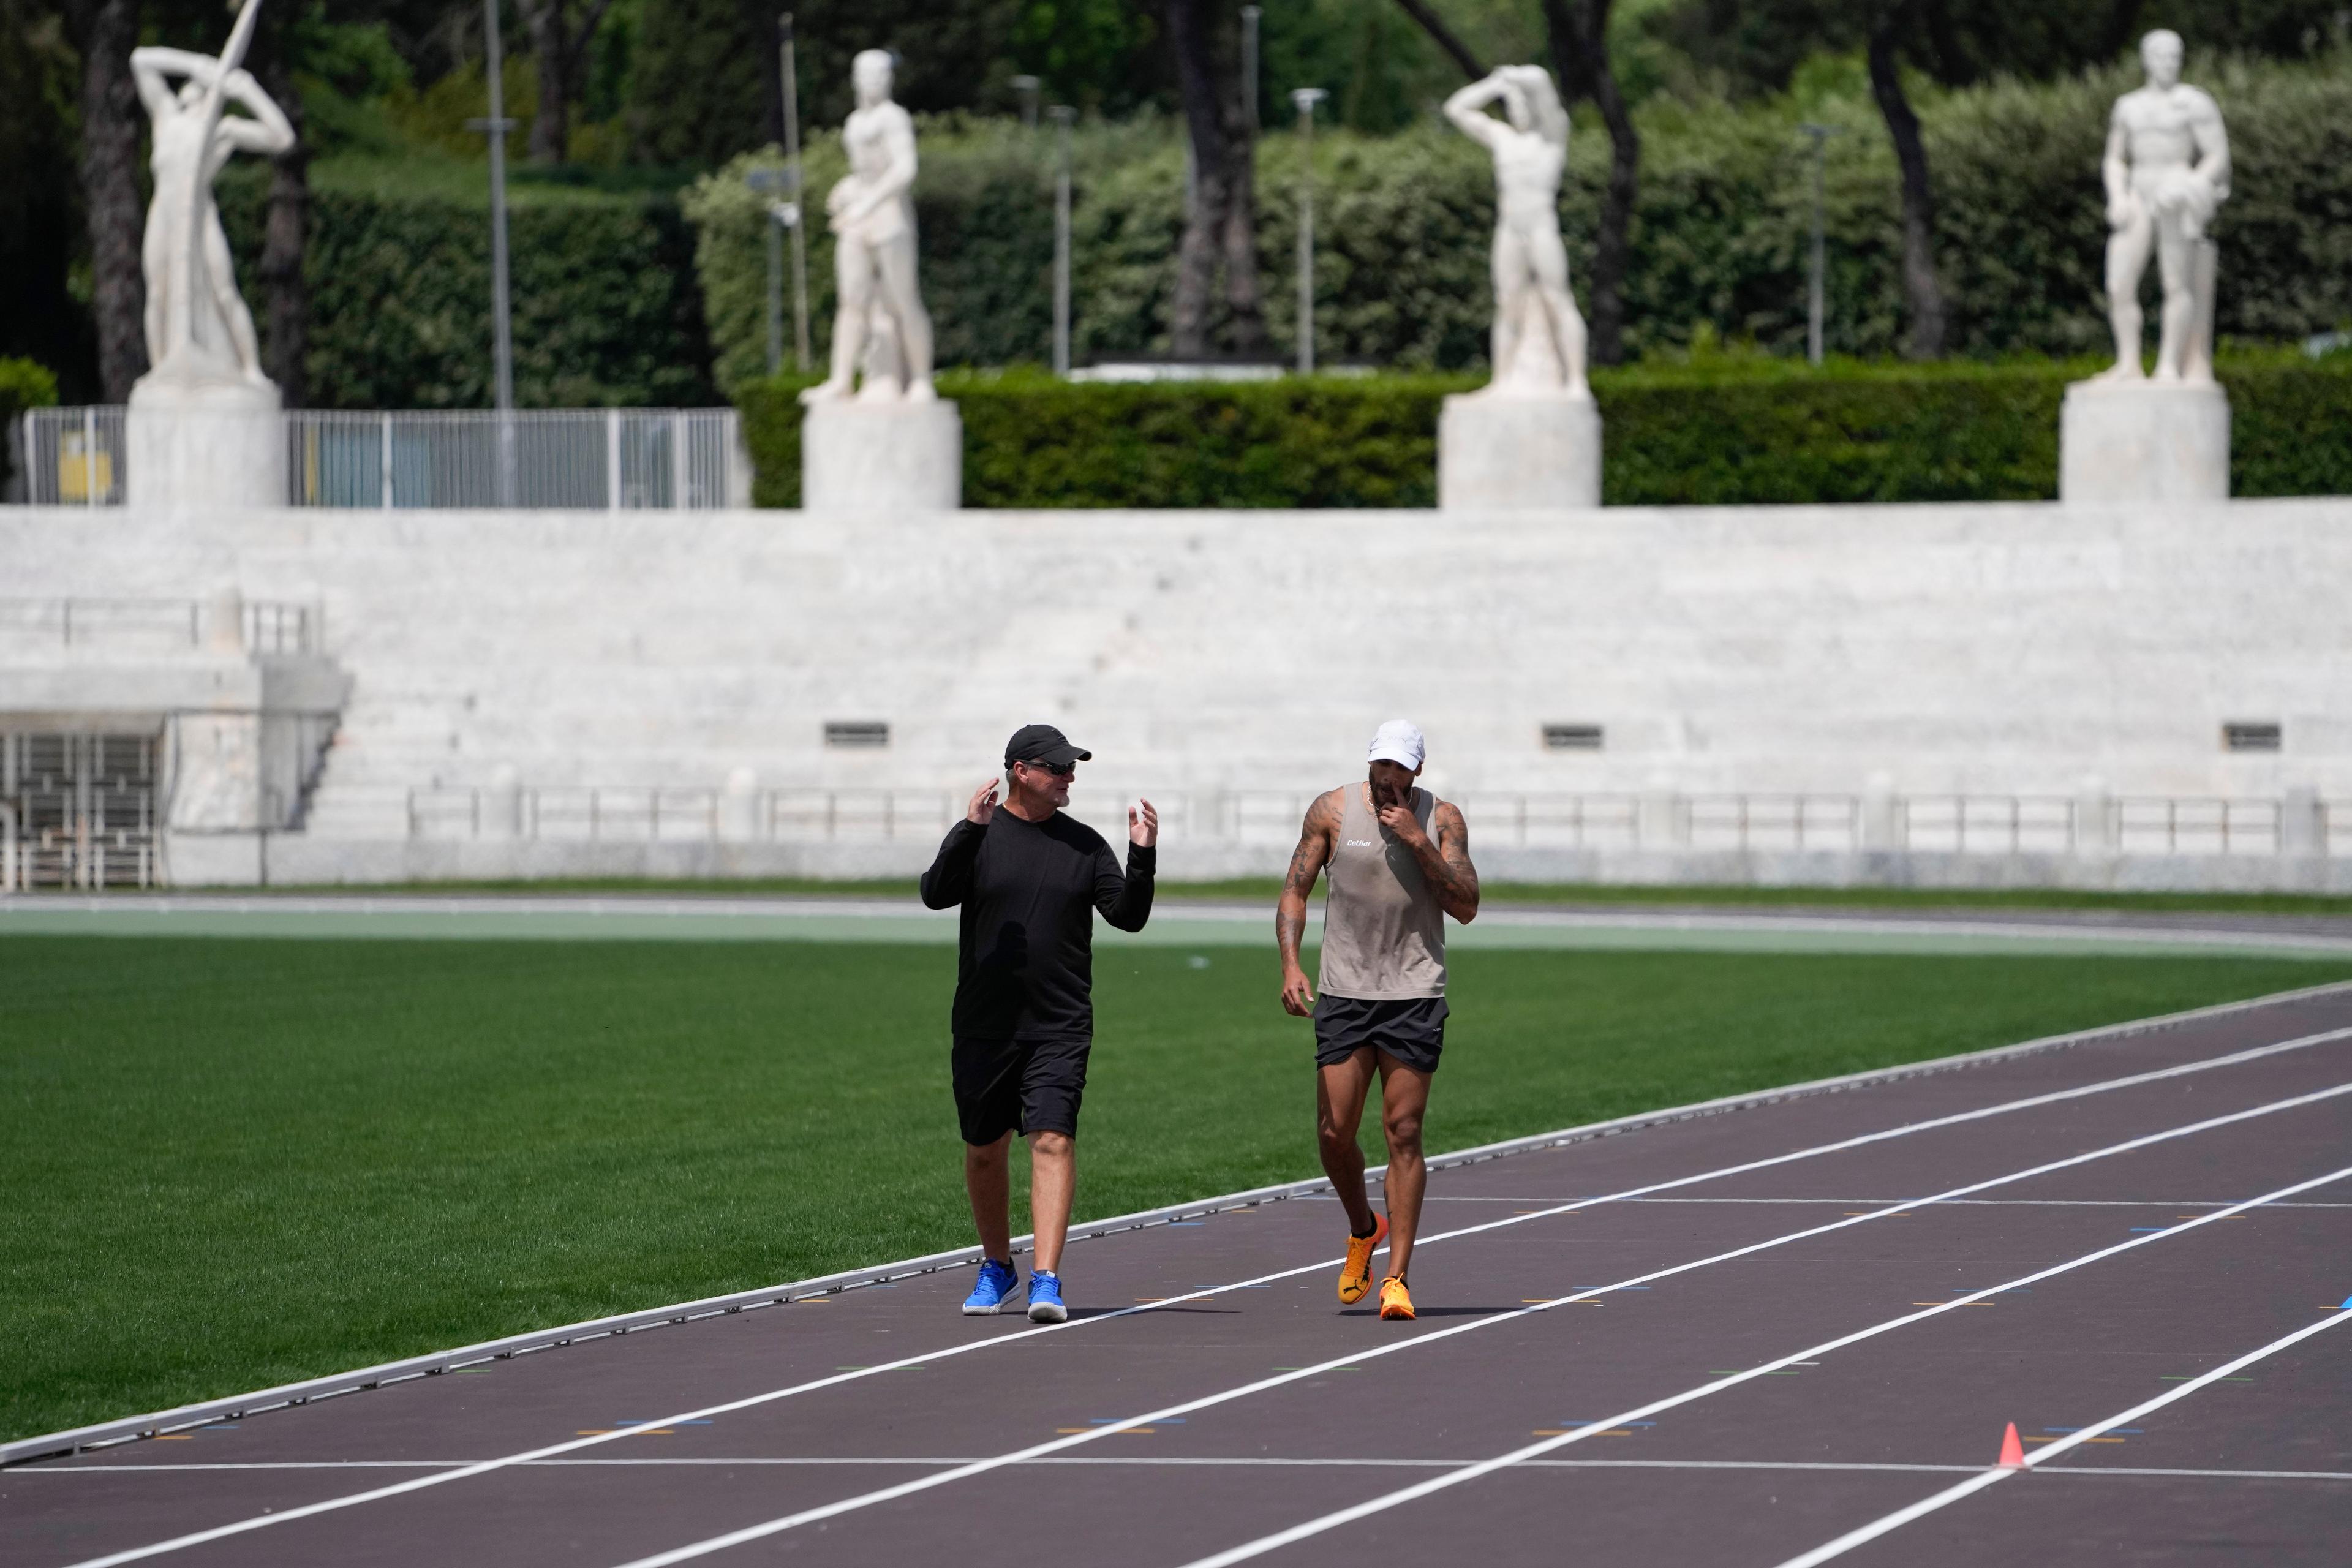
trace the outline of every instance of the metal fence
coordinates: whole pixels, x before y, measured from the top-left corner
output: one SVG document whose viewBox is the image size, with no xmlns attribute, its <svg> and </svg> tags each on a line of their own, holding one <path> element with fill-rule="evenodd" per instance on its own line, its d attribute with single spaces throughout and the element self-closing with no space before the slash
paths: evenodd
<svg viewBox="0 0 2352 1568">
<path fill-rule="evenodd" d="M 152 886 L 160 879 L 157 846 L 158 763 L 156 738 L 150 734 L 0 731 L 0 891 Z"/>
<path fill-rule="evenodd" d="M 1477 847 L 1521 849 L 1648 849 L 1853 852 L 1882 847 L 1895 851 L 2004 856 L 2109 851 L 2137 855 L 2273 855 L 2290 850 L 2287 802 L 2268 798 L 2126 797 L 2105 802 L 2105 822 L 2085 822 L 2086 803 L 2047 795 L 1929 795 L 1896 797 L 1883 803 L 1883 847 L 1864 821 L 1874 808 L 1863 796 L 1828 794 L 1586 795 L 1472 792 L 1458 797 Z M 410 789 L 406 809 L 411 837 L 500 837 L 619 842 L 742 840 L 775 842 L 937 839 L 964 810 L 964 795 L 938 789 L 781 787 L 738 793 L 709 787 L 433 787 Z M 1311 791 L 1151 792 L 1165 837 L 1285 847 L 1296 841 Z M 2307 847 L 2324 855 L 2352 856 L 2352 800 L 2317 801 Z M 1073 812 L 1113 836 L 1134 793 L 1098 784 L 1072 798 Z"/>
<path fill-rule="evenodd" d="M 348 508 L 500 508 L 598 510 L 709 510 L 728 507 L 739 497 L 736 468 L 738 416 L 734 410 L 611 410 L 355 412 L 304 410 L 287 414 L 290 502 L 294 505 Z"/>
<path fill-rule="evenodd" d="M 319 645 L 317 617 L 310 606 L 271 601 L 58 597 L 55 598 L 0 598 L 0 639 L 19 643 L 29 641 L 68 647 L 100 646 L 145 648 L 161 651 L 204 647 L 231 603 L 239 617 L 238 642 L 249 652 L 281 656 L 315 652 Z"/>
<path fill-rule="evenodd" d="M 739 459 L 740 416 L 732 409 L 658 409 L 374 411 L 295 410 L 285 413 L 288 502 L 295 506 L 356 509 L 418 508 L 621 510 L 709 510 L 749 504 L 749 479 Z M 121 407 L 32 409 L 24 416 L 26 498 L 33 504 L 121 505 L 129 458 Z"/>
<path fill-rule="evenodd" d="M 2077 843 L 2076 802 L 2065 797 L 1933 795 L 1901 798 L 1896 806 L 1896 842 L 1909 849 L 1981 854 L 2072 853 Z"/>
<path fill-rule="evenodd" d="M 2125 798 L 2116 802 L 2117 845 L 2126 852 L 2173 854 L 2275 853 L 2282 847 L 2283 803 L 2278 800 L 2217 798 Z M 2324 827 L 2318 836 L 2323 845 L 2328 837 Z"/>
<path fill-rule="evenodd" d="M 24 476 L 27 500 L 36 505 L 114 506 L 122 502 L 125 451 L 124 409 L 120 406 L 29 409 L 22 416 Z"/>
</svg>

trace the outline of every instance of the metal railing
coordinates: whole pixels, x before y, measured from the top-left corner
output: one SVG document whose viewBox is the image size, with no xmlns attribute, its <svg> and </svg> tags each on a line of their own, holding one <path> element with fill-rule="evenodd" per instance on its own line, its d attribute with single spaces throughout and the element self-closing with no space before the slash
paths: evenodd
<svg viewBox="0 0 2352 1568">
<path fill-rule="evenodd" d="M 1593 848 L 1638 847 L 1641 839 L 1642 797 L 1631 795 L 1496 795 L 1473 792 L 1458 802 L 1473 828 L 1474 845 L 1502 844 L 1517 848 Z M 1299 822 L 1294 817 L 1291 829 L 1296 832 Z"/>
<path fill-rule="evenodd" d="M 1686 797 L 1688 843 L 1696 849 L 1852 849 L 1861 846 L 1859 803 L 1853 795 L 1710 795 Z"/>
<path fill-rule="evenodd" d="M 63 888 L 151 887 L 159 879 L 156 741 L 152 734 L 0 731 L 0 890 Z"/>
<path fill-rule="evenodd" d="M 1945 795 L 1869 798 L 1840 794 L 1587 795 L 1470 791 L 1458 798 L 1479 848 L 1853 852 L 1882 847 L 1895 851 L 2002 856 L 2108 852 L 2140 855 L 2272 855 L 2299 848 L 2287 833 L 2288 803 L 2268 798 L 2125 797 L 2090 805 L 2063 796 Z M 411 837 L 495 837 L 625 842 L 738 840 L 774 842 L 937 839 L 963 811 L 965 795 L 940 789 L 773 787 L 741 793 L 707 786 L 420 787 L 406 792 Z M 1294 843 L 1312 792 L 1149 792 L 1160 812 L 1163 837 L 1264 845 Z M 2352 857 L 2352 800 L 2317 802 L 2308 848 L 2323 854 Z M 1101 783 L 1073 798 L 1073 812 L 1116 839 L 1129 792 Z"/>
<path fill-rule="evenodd" d="M 2126 797 L 2116 801 L 2117 847 L 2126 852 L 2180 854 L 2275 853 L 2282 847 L 2283 802 L 2270 799 Z"/>
<path fill-rule="evenodd" d="M 2077 843 L 2076 803 L 2068 797 L 1929 795 L 1904 797 L 1896 802 L 1896 843 L 1908 849 L 1960 853 L 2072 853 Z"/>
<path fill-rule="evenodd" d="M 724 838 L 774 842 L 918 839 L 936 841 L 963 812 L 966 797 L 950 790 L 779 787 L 738 794 L 719 788 L 688 786 L 518 786 L 507 789 L 494 786 L 416 786 L 406 791 L 407 832 L 415 838 L 518 837 L 555 841 L 620 842 L 705 842 Z M 1118 814 L 1118 795 L 1100 789 L 1072 804 L 1077 816 L 1104 825 L 1107 835 Z M 1185 832 L 1190 819 L 1184 796 L 1153 796 L 1163 831 Z"/>
<path fill-rule="evenodd" d="M 287 414 L 291 505 L 349 508 L 499 508 L 594 510 L 709 510 L 728 507 L 736 494 L 737 413 L 733 409 L 607 409 L 539 411 L 293 411 Z"/>
<path fill-rule="evenodd" d="M 288 411 L 283 416 L 287 452 L 286 491 L 289 505 L 341 509 L 505 508 L 585 510 L 710 510 L 748 503 L 748 478 L 739 464 L 740 416 L 734 409 L 631 409 L 557 410 Z M 35 505 L 121 505 L 128 459 L 124 411 L 121 406 L 32 409 L 24 416 L 27 500 Z"/>
<path fill-rule="evenodd" d="M 60 597 L 57 598 L 0 598 L 0 638 L 34 640 L 66 647 L 140 645 L 153 648 L 203 647 L 226 600 Z M 310 606 L 275 601 L 239 601 L 239 644 L 249 652 L 283 656 L 318 651 L 317 618 Z"/>
<path fill-rule="evenodd" d="M 126 446 L 123 408 L 118 405 L 27 409 L 22 416 L 26 494 L 31 504 L 106 506 L 122 503 Z"/>
</svg>

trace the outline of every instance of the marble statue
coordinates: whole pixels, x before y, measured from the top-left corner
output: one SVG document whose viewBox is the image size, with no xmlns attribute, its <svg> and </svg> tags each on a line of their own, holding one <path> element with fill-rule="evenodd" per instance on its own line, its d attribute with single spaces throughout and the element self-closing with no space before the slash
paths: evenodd
<svg viewBox="0 0 2352 1568">
<path fill-rule="evenodd" d="M 917 275 L 917 238 L 911 189 L 918 167 L 914 129 L 909 114 L 892 100 L 893 59 L 887 50 L 861 51 L 852 62 L 856 104 L 842 132 L 851 171 L 827 195 L 829 226 L 835 237 L 837 306 L 828 379 L 801 395 L 810 405 L 845 399 L 856 390 L 861 364 L 866 377 L 860 401 L 933 401 L 931 322 L 919 297 Z"/>
<path fill-rule="evenodd" d="M 1506 66 L 1452 94 L 1443 110 L 1454 125 L 1488 149 L 1494 159 L 1497 193 L 1497 221 L 1491 258 L 1496 309 L 1492 332 L 1492 378 L 1484 396 L 1590 395 L 1586 383 L 1586 329 L 1570 290 L 1558 209 L 1570 123 L 1549 72 L 1537 66 Z M 1498 102 L 1505 112 L 1499 120 L 1487 110 Z"/>
<path fill-rule="evenodd" d="M 131 388 L 126 419 L 125 488 L 129 505 L 201 509 L 278 505 L 285 500 L 287 458 L 279 392 L 262 372 L 253 321 L 237 290 L 230 252 L 213 193 L 213 181 L 236 153 L 275 156 L 293 147 L 296 136 L 285 115 L 241 65 L 256 23 L 259 0 L 245 0 L 218 58 L 169 47 L 136 47 L 130 56 L 133 82 L 152 121 L 152 193 L 142 247 L 146 289 L 144 331 L 152 367 Z"/>
<path fill-rule="evenodd" d="M 2117 362 L 2103 379 L 2132 382 L 2142 378 L 2143 313 L 2137 293 L 2152 249 L 2159 264 L 2163 300 L 2156 381 L 2210 384 L 2217 249 L 2205 233 L 2219 205 L 2230 195 L 2231 154 L 2220 110 L 2210 94 L 2180 81 L 2184 46 L 2178 33 L 2157 29 L 2140 44 L 2146 85 L 2121 97 L 2115 105 L 2103 164 L 2108 226 L 2105 280 Z"/>
<path fill-rule="evenodd" d="M 212 192 L 213 181 L 237 151 L 270 157 L 292 148 L 296 135 L 285 116 L 247 71 L 236 67 L 228 50 L 219 58 L 176 48 L 149 47 L 134 49 L 130 59 L 137 89 L 152 122 L 151 169 L 154 184 L 142 247 L 146 286 L 145 336 L 153 374 L 184 382 L 235 378 L 263 383 L 254 323 L 237 290 L 229 248 Z M 258 0 L 248 0 L 231 43 L 239 55 L 251 16 Z M 244 107 L 251 118 L 223 112 L 230 102 Z"/>
</svg>

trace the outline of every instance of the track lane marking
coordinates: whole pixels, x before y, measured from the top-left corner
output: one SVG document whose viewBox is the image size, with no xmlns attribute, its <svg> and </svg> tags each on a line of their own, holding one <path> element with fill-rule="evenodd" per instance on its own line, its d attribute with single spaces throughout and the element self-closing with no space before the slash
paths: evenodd
<svg viewBox="0 0 2352 1568">
<path fill-rule="evenodd" d="M 971 1463 L 978 1457 L 740 1456 L 557 1458 L 530 1462 L 518 1468 L 946 1468 Z M 1051 1457 L 1026 1462 L 1039 1468 L 1294 1468 L 1449 1469 L 1475 1461 L 1454 1458 L 1315 1458 L 1074 1455 Z M 1974 1474 L 1981 1468 L 1975 1465 L 1881 1462 L 1665 1459 L 1537 1459 L 1523 1461 L 1523 1468 L 1561 1469 L 1685 1469 Z M 459 1468 L 475 1460 L 266 1461 L 142 1465 L 100 1464 L 29 1468 L 22 1474 L 169 1474 L 180 1471 L 291 1471 L 353 1468 L 424 1469 Z M 2352 1471 L 2248 1470 L 2101 1466 L 2095 1468 L 2054 1468 L 2050 1475 L 2096 1479 L 2119 1477 L 2352 1482 Z"/>
<path fill-rule="evenodd" d="M 1958 1206 L 2096 1207 L 2176 1209 L 2193 1207 L 2220 1208 L 2235 1200 L 1968 1199 L 1953 1201 Z M 1627 1205 L 1701 1205 L 1776 1206 L 1804 1205 L 1834 1206 L 1848 1204 L 1882 1205 L 1902 1201 L 1889 1198 L 1754 1197 L 1673 1196 L 1616 1199 Z M 1557 1204 L 1574 1200 L 1563 1197 L 1517 1198 L 1430 1194 L 1423 1203 L 1528 1203 Z M 2284 1209 L 2312 1210 L 2352 1209 L 2352 1202 L 2322 1201 L 2270 1205 Z"/>
<path fill-rule="evenodd" d="M 1969 1479 L 1891 1513 L 1780 1564 L 1778 1568 L 1813 1568 L 2012 1476 L 2035 1468 L 2080 1444 L 2103 1440 L 2100 1434 L 2152 1413 L 2352 1318 L 2352 1310 L 2342 1309 L 2166 1393 L 2025 1455 L 2022 1468 L 1996 1467 L 1981 1470 Z"/>
<path fill-rule="evenodd" d="M 1775 1155 L 1513 1215 L 1419 1238 L 1423 1247 L 1615 1202 L 1761 1170 L 1998 1116 L 2221 1068 L 2352 1038 L 2352 1026 L 2347 1026 L 2189 1062 L 1976 1108 Z M 626 1430 L 570 1439 L 490 1460 L 238 1521 L 79 1562 L 68 1568 L 106 1568 L 494 1472 L 499 1469 L 626 1439 L 636 1433 Z M 674 1415 L 663 1421 L 668 1425 L 727 1415 L 864 1378 L 1174 1306 L 1336 1268 L 1345 1259 L 1334 1258 L 1169 1298 L 916 1354 L 858 1371 L 837 1373 Z"/>
<path fill-rule="evenodd" d="M 223 1415 L 239 1416 L 278 1410 L 433 1375 L 486 1376 L 485 1363 L 593 1340 L 773 1306 L 830 1303 L 833 1291 L 894 1287 L 907 1278 L 979 1262 L 977 1247 L 839 1271 L 835 1274 L 562 1324 L 271 1387 L 0 1443 L 0 1468 L 175 1433 Z M 1562 1149 L 1621 1132 L 1658 1128 L 1708 1116 L 2011 1062 L 2088 1043 L 2118 1044 L 2170 1029 L 2352 994 L 2352 982 L 2336 982 L 2117 1023 L 1903 1065 L 1808 1080 L 1455 1150 L 1430 1159 L 1431 1170 L 1453 1170 L 1517 1154 Z M 1332 1201 L 1328 1180 L 1321 1178 L 1204 1197 L 1074 1226 L 1071 1240 L 1105 1237 L 1150 1227 L 1160 1219 L 1188 1214 L 1252 1216 L 1262 1203 Z M 1014 1237 L 1016 1248 L 1032 1238 Z"/>
<path fill-rule="evenodd" d="M 1186 1563 L 1183 1568 L 1223 1568 L 1548 1454 L 1590 1436 L 1590 1426 L 1535 1443 Z M 1941 1315 L 1975 1300 L 1966 1297 L 1886 1321 L 1749 1369 L 1644 1405 L 1609 1418 L 1611 1426 L 1620 1426 L 1709 1397 L 1795 1363 L 1801 1358 L 1814 1358 Z M 2137 1237 L 1979 1292 L 1988 1295 L 2063 1275 L 2106 1258 L 2210 1226 L 2226 1213 L 2183 1221 L 2158 1235 Z M 2352 1177 L 2352 1165 L 2242 1202 L 2234 1213 Z M 2148 1412 L 2237 1367 L 2234 1363 L 2084 1432 L 2092 1435 Z M 2346 1309 L 2253 1354 L 2254 1360 L 2351 1316 Z M 1990 1483 L 2008 1472 L 1996 1470 L 1941 1494 L 1948 1500 Z M 1904 1510 L 1879 1522 L 1891 1529 L 1916 1514 Z M 2029 1463 L 2065 1450 L 2055 1445 L 2028 1456 Z M 1780 1565 L 1793 1568 L 1809 1558 Z M 646 1559 L 645 1568 L 660 1560 Z"/>
<path fill-rule="evenodd" d="M 803 1510 L 660 1552 L 629 1560 L 618 1568 L 662 1568 L 1092 1442 L 1128 1428 L 1183 1416 L 1304 1380 L 1343 1365 L 1394 1355 L 1566 1305 L 1931 1205 L 1945 1196 L 1967 1194 L 2035 1177 L 2227 1125 L 2352 1094 L 2352 1082 L 2155 1132 L 1882 1210 L 1788 1234 L 1600 1287 L 1573 1291 L 1538 1305 L 1496 1313 L 1158 1409 L 884 1489 Z M 1378 1500 L 1188 1566 L 1205 1568 L 1235 1562 L 1529 1458 L 1820 1357 L 1843 1346 L 2109 1256 L 2162 1237 L 2137 1237 L 2036 1275 L 1968 1295 L 1732 1375 L 1716 1377 L 1701 1388 L 1627 1412 Z M 2352 1174 L 2350 1168 L 2240 1205 L 2248 1208 Z M 2177 1224 L 2169 1236 L 2211 1224 L 2230 1210 Z"/>
</svg>

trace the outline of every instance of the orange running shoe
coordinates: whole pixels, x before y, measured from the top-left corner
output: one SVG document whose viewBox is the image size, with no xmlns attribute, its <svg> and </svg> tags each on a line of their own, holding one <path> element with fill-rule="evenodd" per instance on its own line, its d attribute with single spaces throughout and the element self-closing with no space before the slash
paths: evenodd
<svg viewBox="0 0 2352 1568">
<path fill-rule="evenodd" d="M 1389 1227 L 1384 1216 L 1375 1213 L 1374 1231 L 1367 1237 L 1349 1236 L 1344 1265 L 1338 1284 L 1339 1300 L 1344 1304 L 1353 1304 L 1365 1295 L 1371 1281 L 1370 1268 L 1374 1251 L 1386 1238 Z"/>
<path fill-rule="evenodd" d="M 1397 1276 L 1385 1278 L 1381 1284 L 1380 1315 L 1383 1321 L 1413 1321 L 1416 1314 L 1404 1281 Z"/>
</svg>

